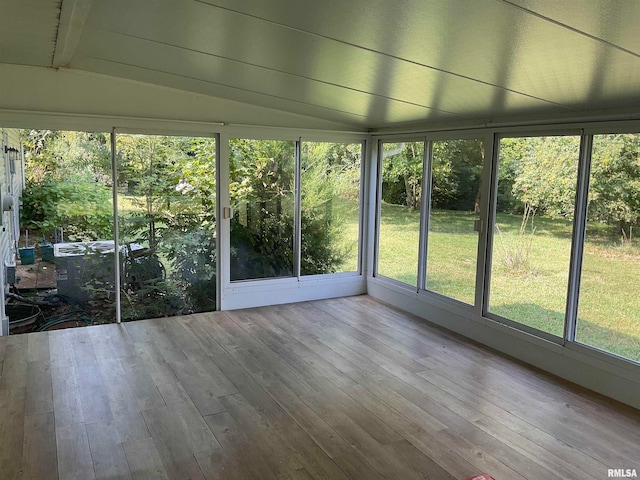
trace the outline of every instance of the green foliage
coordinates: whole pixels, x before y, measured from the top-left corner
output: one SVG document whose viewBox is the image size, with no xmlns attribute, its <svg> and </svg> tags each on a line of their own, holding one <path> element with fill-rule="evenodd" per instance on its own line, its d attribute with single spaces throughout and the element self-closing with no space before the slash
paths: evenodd
<svg viewBox="0 0 640 480">
<path fill-rule="evenodd" d="M 289 276 L 293 275 L 294 216 L 293 179 L 294 143 L 290 142 L 249 140 L 231 140 L 231 180 L 230 193 L 235 212 L 231 227 L 231 264 L 232 280 Z M 332 206 L 335 199 L 357 198 L 359 189 L 361 146 L 356 144 L 305 143 L 303 144 L 301 182 L 302 205 L 301 218 L 301 273 L 305 275 L 335 272 L 340 267 L 349 252 L 349 248 L 340 242 L 340 216 Z"/>
<path fill-rule="evenodd" d="M 572 218 L 575 200 L 579 145 L 579 137 L 574 136 L 560 137 L 541 137 L 510 139 L 505 139 L 501 144 L 501 166 L 510 167 L 513 174 L 512 192 L 514 196 L 522 205 L 522 209 L 531 208 L 544 215 L 565 217 Z"/>
<path fill-rule="evenodd" d="M 344 222 L 356 213 L 342 207 L 359 201 L 360 168 L 362 148 L 361 144 L 315 143 L 306 141 L 303 145 L 301 167 L 302 217 L 301 274 L 308 275 L 337 272 L 342 266 L 353 269 L 352 265 L 345 265 L 346 259 L 357 255 L 357 245 L 354 236 L 344 231 Z"/>
<path fill-rule="evenodd" d="M 480 181 L 484 158 L 484 147 L 481 140 L 446 140 L 433 142 L 432 182 L 431 203 L 433 208 L 455 210 L 477 211 L 479 207 Z M 383 201 L 398 205 L 405 205 L 414 210 L 419 209 L 422 193 L 423 155 L 423 146 L 421 142 L 399 143 L 388 143 L 384 145 L 383 176 Z"/>
<path fill-rule="evenodd" d="M 158 254 L 159 261 L 168 262 L 167 280 L 151 282 L 142 289 L 128 288 L 126 292 L 130 313 L 138 318 L 163 313 L 149 302 L 156 301 L 159 294 L 163 297 L 161 304 L 168 309 L 164 316 L 193 312 L 215 310 L 216 247 L 215 234 L 216 227 L 215 210 L 215 142 L 202 138 L 193 138 L 131 135 L 118 137 L 119 176 L 132 196 L 132 210 L 121 217 L 121 229 L 123 238 L 145 245 Z M 173 301 L 177 294 L 180 298 L 180 302 Z"/>
<path fill-rule="evenodd" d="M 633 227 L 640 223 L 640 135 L 600 135 L 595 137 L 591 173 L 591 184 L 589 194 L 589 219 L 593 221 L 605 222 L 616 227 L 616 232 L 625 240 L 631 239 Z"/>
<path fill-rule="evenodd" d="M 28 167 L 25 172 L 27 182 L 34 183 L 45 181 L 51 178 L 61 179 L 70 176 L 80 176 L 90 178 L 99 183 L 106 185 L 111 183 L 111 159 L 109 135 L 102 133 L 95 133 L 64 131 L 36 130 L 23 130 L 21 134 L 25 149 L 25 162 Z"/>
<path fill-rule="evenodd" d="M 498 211 L 521 212 L 528 206 L 535 209 L 540 215 L 573 218 L 576 191 L 579 148 L 579 137 L 575 136 L 555 137 L 511 138 L 502 140 L 500 150 L 500 173 Z M 589 190 L 589 221 L 605 222 L 624 240 L 628 240 L 634 227 L 640 223 L 640 134 L 616 134 L 612 135 L 596 135 L 594 139 Z"/>
<path fill-rule="evenodd" d="M 72 241 L 92 240 L 112 237 L 112 212 L 110 191 L 103 186 L 84 177 L 67 177 L 59 180 L 50 178 L 38 183 L 29 182 L 23 192 L 22 198 L 21 221 L 24 227 L 31 230 L 48 234 L 55 228 L 63 228 L 67 238 Z"/>
<path fill-rule="evenodd" d="M 480 193 L 480 180 L 484 159 L 484 146 L 481 140 L 473 139 L 469 140 L 449 140 L 433 142 L 432 192 L 431 199 L 432 207 L 438 209 L 469 211 L 479 211 Z"/>
<path fill-rule="evenodd" d="M 285 276 L 293 275 L 293 224 L 294 142 L 234 139 L 230 141 L 231 167 L 230 173 L 231 177 L 230 191 L 231 201 L 235 211 L 231 227 L 231 264 L 232 280 Z"/>
<path fill-rule="evenodd" d="M 424 146 L 422 142 L 408 142 L 406 143 L 385 143 L 383 147 L 382 175 L 383 181 L 383 200 L 388 203 L 407 206 L 413 210 L 419 209 L 422 192 L 422 179 L 424 152 Z"/>
<path fill-rule="evenodd" d="M 133 201 L 136 208 L 123 224 L 123 233 L 127 241 L 146 242 L 152 250 L 156 248 L 159 241 L 157 227 L 162 228 L 163 221 L 172 214 L 170 208 L 173 199 L 178 199 L 180 195 L 176 188 L 177 180 L 174 173 L 174 165 L 185 155 L 181 148 L 181 139 L 177 137 L 166 137 L 146 135 L 118 135 L 116 148 L 118 155 L 118 175 L 122 183 L 127 183 L 129 193 L 133 194 Z"/>
</svg>

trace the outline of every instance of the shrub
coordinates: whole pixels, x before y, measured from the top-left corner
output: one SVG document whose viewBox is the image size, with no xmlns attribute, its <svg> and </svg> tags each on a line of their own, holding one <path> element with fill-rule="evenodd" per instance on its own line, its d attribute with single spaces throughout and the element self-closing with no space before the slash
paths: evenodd
<svg viewBox="0 0 640 480">
<path fill-rule="evenodd" d="M 63 179 L 48 178 L 37 184 L 29 183 L 24 190 L 22 196 L 21 222 L 24 227 L 38 232 L 47 234 L 55 228 L 63 227 L 67 239 L 74 241 L 86 241 L 112 237 L 112 207 L 110 190 L 102 185 L 83 177 L 67 177 Z"/>
</svg>

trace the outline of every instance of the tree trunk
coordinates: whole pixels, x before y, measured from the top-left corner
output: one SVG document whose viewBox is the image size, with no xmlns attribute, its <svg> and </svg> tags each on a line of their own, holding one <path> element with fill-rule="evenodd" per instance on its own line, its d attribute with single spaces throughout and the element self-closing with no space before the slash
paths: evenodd
<svg viewBox="0 0 640 480">
<path fill-rule="evenodd" d="M 406 199 L 406 203 L 408 207 L 412 210 L 416 210 L 415 201 L 415 192 L 411 184 L 408 174 L 404 173 L 403 175 L 405 187 Z"/>
</svg>

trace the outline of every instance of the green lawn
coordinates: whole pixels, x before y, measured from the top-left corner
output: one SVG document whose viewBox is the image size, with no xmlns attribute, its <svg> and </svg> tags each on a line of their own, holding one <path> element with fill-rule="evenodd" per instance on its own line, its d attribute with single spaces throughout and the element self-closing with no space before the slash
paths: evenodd
<svg viewBox="0 0 640 480">
<path fill-rule="evenodd" d="M 501 233 L 496 233 L 491 283 L 490 311 L 520 323 L 557 335 L 562 337 L 569 264 L 571 223 L 561 219 L 535 218 L 535 235 L 519 236 L 521 217 L 517 215 L 498 214 L 497 222 Z M 590 226 L 584 259 L 581 300 L 577 333 L 578 341 L 640 362 L 640 296 L 637 291 L 640 262 L 640 249 L 633 247 L 622 247 L 602 236 L 603 226 Z M 427 268 L 427 288 L 470 304 L 474 303 L 477 248 L 477 235 L 472 228 L 475 215 L 463 212 L 433 211 L 430 223 L 430 235 Z M 419 213 L 400 206 L 384 204 L 382 210 L 379 273 L 415 286 L 417 274 Z M 528 250 L 528 267 L 517 269 L 507 267 L 504 260 L 518 251 L 522 252 Z"/>
</svg>

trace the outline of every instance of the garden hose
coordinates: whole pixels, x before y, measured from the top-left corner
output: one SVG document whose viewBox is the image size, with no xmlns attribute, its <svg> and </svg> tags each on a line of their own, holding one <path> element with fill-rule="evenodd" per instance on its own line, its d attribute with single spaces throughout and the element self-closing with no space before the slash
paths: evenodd
<svg viewBox="0 0 640 480">
<path fill-rule="evenodd" d="M 86 312 L 81 309 L 77 309 L 58 314 L 55 314 L 45 318 L 46 322 L 38 327 L 33 331 L 41 332 L 39 331 L 45 331 L 54 326 L 69 321 L 76 321 L 84 323 L 86 325 L 91 325 L 94 323 L 94 319 L 84 316 Z"/>
</svg>

